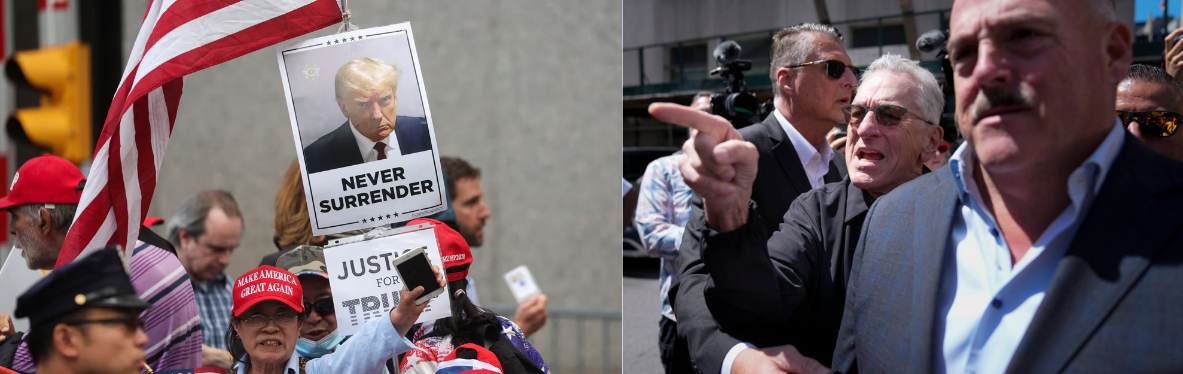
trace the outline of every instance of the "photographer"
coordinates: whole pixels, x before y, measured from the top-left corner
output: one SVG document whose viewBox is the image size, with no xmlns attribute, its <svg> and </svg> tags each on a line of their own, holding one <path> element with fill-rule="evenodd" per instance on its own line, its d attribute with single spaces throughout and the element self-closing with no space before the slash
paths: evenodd
<svg viewBox="0 0 1183 374">
<path fill-rule="evenodd" d="M 846 173 L 844 164 L 833 157 L 834 153 L 824 139 L 828 130 L 845 120 L 842 108 L 850 103 L 857 76 L 836 29 L 830 26 L 815 24 L 803 24 L 782 29 L 773 36 L 771 78 L 774 83 L 774 112 L 761 123 L 743 128 L 733 133 L 747 142 L 759 153 L 758 168 L 733 171 L 737 174 L 756 175 L 748 186 L 760 217 L 764 217 L 764 233 L 775 232 L 792 201 L 799 195 L 827 183 L 840 181 Z M 692 217 L 686 227 L 679 251 L 677 280 L 669 292 L 678 322 L 679 349 L 687 349 L 699 372 L 714 373 L 731 369 L 723 364 L 745 347 L 739 340 L 720 331 L 716 320 L 727 316 L 713 315 L 706 302 L 705 294 L 713 291 L 700 246 L 705 231 L 718 228 L 728 211 L 710 211 L 710 229 L 703 212 L 701 197 L 693 200 Z M 687 173 L 688 167 L 703 164 L 697 157 L 682 157 L 682 174 L 692 188 L 698 176 Z M 689 362 L 675 362 L 675 372 L 692 371 Z M 735 208 L 746 207 L 749 199 L 735 199 L 730 206 Z M 697 132 L 691 132 L 691 140 L 683 147 L 693 147 Z M 703 195 L 707 199 L 720 197 Z"/>
</svg>

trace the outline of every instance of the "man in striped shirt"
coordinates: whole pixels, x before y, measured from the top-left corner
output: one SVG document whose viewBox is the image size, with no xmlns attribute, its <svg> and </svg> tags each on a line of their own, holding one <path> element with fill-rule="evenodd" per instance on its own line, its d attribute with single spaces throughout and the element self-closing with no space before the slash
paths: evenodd
<svg viewBox="0 0 1183 374">
<path fill-rule="evenodd" d="M 144 227 L 140 232 L 140 241 L 124 252 L 129 258 L 132 284 L 140 298 L 153 305 L 139 316 L 144 322 L 144 330 L 149 340 L 145 347 L 146 361 L 154 370 L 201 367 L 201 323 L 189 278 L 178 259 L 165 248 L 169 245 Z M 71 224 L 85 183 L 85 178 L 73 164 L 59 157 L 47 155 L 35 158 L 25 163 L 15 175 L 10 194 L 0 200 L 0 208 L 10 214 L 10 230 L 18 246 L 22 247 L 27 266 L 32 269 L 52 270 Z M 26 344 L 22 343 L 15 355 L 12 369 L 22 372 L 31 372 L 35 369 Z"/>
<path fill-rule="evenodd" d="M 197 303 L 200 312 L 203 336 L 202 347 L 202 366 L 219 368 L 230 371 L 234 359 L 228 351 L 225 341 L 233 306 L 232 289 L 234 279 L 228 277 L 223 273 L 229 262 L 232 251 L 239 245 L 243 227 L 243 220 L 236 201 L 230 193 L 222 190 L 206 190 L 200 192 L 186 201 L 178 212 L 169 222 L 168 240 L 177 248 L 178 257 L 192 280 Z"/>
</svg>

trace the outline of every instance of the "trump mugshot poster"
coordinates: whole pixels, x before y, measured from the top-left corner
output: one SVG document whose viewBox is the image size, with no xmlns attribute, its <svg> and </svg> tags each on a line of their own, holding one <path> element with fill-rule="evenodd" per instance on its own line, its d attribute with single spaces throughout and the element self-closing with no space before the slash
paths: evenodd
<svg viewBox="0 0 1183 374">
<path fill-rule="evenodd" d="M 391 310 L 399 304 L 404 283 L 392 264 L 392 260 L 416 247 L 424 247 L 429 262 L 443 272 L 444 267 L 433 224 L 423 223 L 394 230 L 392 235 L 366 240 L 359 236 L 333 241 L 339 244 L 326 247 L 324 253 L 332 291 L 339 334 L 345 336 L 356 334 L 368 320 L 375 318 L 387 318 Z M 430 300 L 425 310 L 415 322 L 421 323 L 451 316 L 449 292 L 444 292 Z"/>
<path fill-rule="evenodd" d="M 401 24 L 365 29 L 281 45 L 276 51 L 314 235 L 332 234 L 401 222 L 438 213 L 446 208 L 446 195 L 432 121 L 410 24 Z"/>
</svg>

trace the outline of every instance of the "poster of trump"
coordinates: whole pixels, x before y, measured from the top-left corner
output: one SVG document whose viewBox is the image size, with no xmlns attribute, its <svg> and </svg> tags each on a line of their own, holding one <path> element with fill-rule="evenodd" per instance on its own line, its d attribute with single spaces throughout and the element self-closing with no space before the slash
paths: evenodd
<svg viewBox="0 0 1183 374">
<path fill-rule="evenodd" d="M 432 119 L 410 24 L 400 24 L 364 29 L 281 45 L 276 50 L 314 235 L 326 235 L 391 224 L 438 213 L 446 208 L 446 194 Z"/>
</svg>

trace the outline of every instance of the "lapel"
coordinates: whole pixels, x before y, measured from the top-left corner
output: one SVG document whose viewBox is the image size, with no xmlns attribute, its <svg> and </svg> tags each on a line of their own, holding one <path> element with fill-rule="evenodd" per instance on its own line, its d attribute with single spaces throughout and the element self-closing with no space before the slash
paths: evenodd
<svg viewBox="0 0 1183 374">
<path fill-rule="evenodd" d="M 792 143 L 774 114 L 770 114 L 761 125 L 765 126 L 772 144 L 771 151 L 776 161 L 781 167 L 782 171 L 786 174 L 792 185 L 799 194 L 809 191 L 811 187 L 803 166 Z"/>
<path fill-rule="evenodd" d="M 1183 221 L 1153 197 L 1183 184 L 1183 176 L 1163 171 L 1177 170 L 1130 135 L 1126 134 L 1125 142 L 1091 208 L 1055 272 L 1042 302 L 1009 364 L 1007 372 L 1061 372 L 1146 270 L 1153 259 L 1183 227 Z"/>
<path fill-rule="evenodd" d="M 345 150 L 352 149 L 356 151 L 352 152 L 339 152 L 337 157 L 342 157 L 344 162 L 343 166 L 350 166 L 363 163 L 364 161 L 358 148 L 358 144 L 350 128 L 351 125 L 348 120 L 345 123 L 333 132 L 333 146 L 329 149 L 336 149 Z"/>
<path fill-rule="evenodd" d="M 944 167 L 935 172 L 935 181 L 924 183 L 933 183 L 933 187 L 927 192 L 916 197 L 919 204 L 916 232 L 918 241 L 911 251 L 911 257 L 916 265 L 912 281 L 915 306 L 910 308 L 915 312 L 912 317 L 912 323 L 915 328 L 911 349 L 913 372 L 932 372 L 934 348 L 933 342 L 941 342 L 943 337 L 934 336 L 939 332 L 934 327 L 942 318 L 938 318 L 942 274 L 953 222 L 953 215 L 959 205 L 958 189 L 950 167 Z"/>
</svg>

